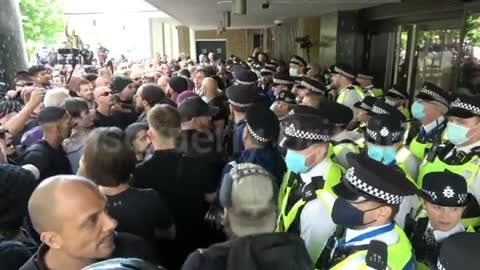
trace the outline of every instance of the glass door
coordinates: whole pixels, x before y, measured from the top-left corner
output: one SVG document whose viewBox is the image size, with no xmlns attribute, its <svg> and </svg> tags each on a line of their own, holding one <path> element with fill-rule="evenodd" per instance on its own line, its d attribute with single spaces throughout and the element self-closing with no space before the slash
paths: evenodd
<svg viewBox="0 0 480 270">
<path fill-rule="evenodd" d="M 451 90 L 456 89 L 458 68 L 457 62 L 460 52 L 460 43 L 461 29 L 448 29 L 432 30 L 422 29 L 422 26 L 418 26 L 417 39 L 415 50 L 415 57 L 414 80 L 413 86 L 416 93 L 422 86 L 424 82 L 429 81 L 447 90 Z"/>
</svg>

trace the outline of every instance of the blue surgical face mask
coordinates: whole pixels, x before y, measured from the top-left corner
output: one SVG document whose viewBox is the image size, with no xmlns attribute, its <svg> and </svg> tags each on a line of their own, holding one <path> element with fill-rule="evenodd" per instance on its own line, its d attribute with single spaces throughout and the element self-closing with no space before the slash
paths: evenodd
<svg viewBox="0 0 480 270">
<path fill-rule="evenodd" d="M 306 161 L 307 157 L 297 152 L 291 150 L 287 150 L 287 154 L 286 155 L 285 160 L 288 170 L 298 174 L 307 172 L 310 168 L 311 167 L 306 166 Z"/>
<path fill-rule="evenodd" d="M 425 117 L 425 107 L 424 103 L 419 101 L 416 101 L 412 104 L 411 111 L 413 118 L 418 119 L 416 120 L 422 121 Z"/>
<path fill-rule="evenodd" d="M 447 137 L 450 142 L 456 145 L 461 145 L 468 141 L 469 137 L 467 137 L 468 132 L 472 129 L 460 125 L 453 122 L 448 122 L 446 130 L 447 134 Z"/>
<path fill-rule="evenodd" d="M 367 148 L 368 150 L 368 156 L 373 159 L 377 161 L 381 162 L 386 165 L 388 165 L 395 161 L 396 155 L 396 150 L 394 146 L 381 146 L 373 144 L 368 144 Z"/>
<path fill-rule="evenodd" d="M 290 68 L 289 71 L 290 76 L 295 77 L 297 77 L 299 74 L 297 69 L 295 68 Z"/>
</svg>

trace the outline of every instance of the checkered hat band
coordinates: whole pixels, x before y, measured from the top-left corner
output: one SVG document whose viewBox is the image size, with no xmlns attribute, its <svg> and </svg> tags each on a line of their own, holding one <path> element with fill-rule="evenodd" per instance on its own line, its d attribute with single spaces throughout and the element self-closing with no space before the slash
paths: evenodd
<svg viewBox="0 0 480 270">
<path fill-rule="evenodd" d="M 480 115 L 480 107 L 478 107 L 474 105 L 463 102 L 459 99 L 458 99 L 451 104 L 451 108 L 458 108 L 469 111 L 470 112 L 476 115 Z"/>
<path fill-rule="evenodd" d="M 360 108 L 365 110 L 370 111 L 372 110 L 372 107 L 364 103 L 361 103 L 360 106 Z"/>
<path fill-rule="evenodd" d="M 365 182 L 361 179 L 355 175 L 354 167 L 351 167 L 346 173 L 345 177 L 350 184 L 356 188 L 375 198 L 377 198 L 386 202 L 389 204 L 397 205 L 402 202 L 403 196 L 397 195 L 392 194 L 374 187 Z"/>
<path fill-rule="evenodd" d="M 248 124 L 247 122 L 246 126 L 249 132 L 256 140 L 260 142 L 265 142 L 263 143 L 270 141 L 266 138 L 262 137 L 256 133 L 255 132 Z"/>
<path fill-rule="evenodd" d="M 291 103 L 296 101 L 288 97 L 283 97 L 285 98 L 279 98 L 276 100 L 284 101 L 288 103 Z"/>
<path fill-rule="evenodd" d="M 330 140 L 328 135 L 317 134 L 310 132 L 306 131 L 298 130 L 295 128 L 294 124 L 289 125 L 285 130 L 285 134 L 288 136 L 297 138 L 301 139 L 310 140 L 322 141 L 326 141 Z"/>
<path fill-rule="evenodd" d="M 363 74 L 359 74 L 358 73 L 357 78 L 362 79 L 368 80 L 372 80 L 374 79 L 373 76 L 371 76 Z"/>
<path fill-rule="evenodd" d="M 305 64 L 301 61 L 298 59 L 294 58 L 290 60 L 290 63 L 296 64 L 300 66 L 304 66 Z"/>
<path fill-rule="evenodd" d="M 304 81 L 301 81 L 300 85 L 304 87 L 309 90 L 313 91 L 314 92 L 323 94 L 325 92 L 311 85 Z"/>
<path fill-rule="evenodd" d="M 252 82 L 242 81 L 237 79 L 236 82 L 237 84 L 244 85 L 253 85 L 257 82 Z"/>
<path fill-rule="evenodd" d="M 405 94 L 395 89 L 392 88 L 387 92 L 395 94 L 404 98 L 406 98 Z"/>
<path fill-rule="evenodd" d="M 384 127 L 379 131 L 381 132 L 374 131 L 370 129 L 367 128 L 366 131 L 368 137 L 374 140 L 376 140 L 380 137 L 378 136 L 385 138 L 390 138 L 394 141 L 400 139 L 402 134 L 402 132 L 393 132 L 389 131 L 386 127 Z"/>
<path fill-rule="evenodd" d="M 273 71 L 269 69 L 265 68 L 263 68 L 259 71 L 262 73 L 268 73 L 273 74 Z"/>
<path fill-rule="evenodd" d="M 335 72 L 340 74 L 346 77 L 351 79 L 355 79 L 355 76 L 354 75 L 347 72 L 337 67 L 335 67 L 334 70 Z"/>
<path fill-rule="evenodd" d="M 387 115 L 389 114 L 389 112 L 385 110 L 384 109 L 377 106 L 373 106 L 372 111 L 374 114 Z"/>
<path fill-rule="evenodd" d="M 437 259 L 437 269 L 440 270 L 446 270 L 446 269 L 442 264 L 439 259 L 438 261 Z"/>
<path fill-rule="evenodd" d="M 436 101 L 441 103 L 447 106 L 449 105 L 449 103 L 445 98 L 441 96 L 437 93 L 433 91 L 426 88 L 423 88 L 420 93 L 426 94 L 427 95 L 431 97 Z"/>
<path fill-rule="evenodd" d="M 233 105 L 234 106 L 241 108 L 245 108 L 253 105 L 255 103 L 244 103 L 246 104 L 236 102 L 231 100 L 229 100 L 229 103 Z"/>
<path fill-rule="evenodd" d="M 294 82 L 285 80 L 277 79 L 274 78 L 273 81 L 276 84 L 292 85 L 294 84 Z"/>
<path fill-rule="evenodd" d="M 468 198 L 468 193 L 458 193 L 460 194 L 456 194 L 457 195 L 457 199 L 456 203 L 460 205 L 466 203 Z M 438 196 L 436 192 L 424 189 L 422 189 L 423 192 L 429 195 L 433 202 L 437 202 L 438 200 Z M 455 194 L 452 194 L 452 199 L 453 197 Z M 443 197 L 445 197 L 445 194 L 443 194 Z"/>
</svg>

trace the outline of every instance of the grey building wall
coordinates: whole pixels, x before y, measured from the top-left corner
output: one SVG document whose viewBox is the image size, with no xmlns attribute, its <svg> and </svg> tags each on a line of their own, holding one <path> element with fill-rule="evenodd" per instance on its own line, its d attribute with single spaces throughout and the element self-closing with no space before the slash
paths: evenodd
<svg viewBox="0 0 480 270">
<path fill-rule="evenodd" d="M 0 83 L 2 82 L 10 84 L 13 80 L 17 71 L 26 69 L 27 65 L 27 59 L 25 49 L 24 39 L 19 8 L 17 0 L 0 0 L 0 77 Z M 0 90 L 5 90 L 2 87 L 0 86 Z"/>
</svg>

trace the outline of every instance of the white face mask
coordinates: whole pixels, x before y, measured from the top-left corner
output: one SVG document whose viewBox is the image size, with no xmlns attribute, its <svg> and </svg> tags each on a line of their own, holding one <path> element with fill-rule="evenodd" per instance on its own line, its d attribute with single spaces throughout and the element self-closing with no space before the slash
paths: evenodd
<svg viewBox="0 0 480 270">
<path fill-rule="evenodd" d="M 297 69 L 295 68 L 290 68 L 289 70 L 290 76 L 297 77 L 298 75 L 299 74 Z"/>
<path fill-rule="evenodd" d="M 275 102 L 270 106 L 270 110 L 274 111 L 275 113 L 276 106 L 276 102 Z"/>
</svg>

